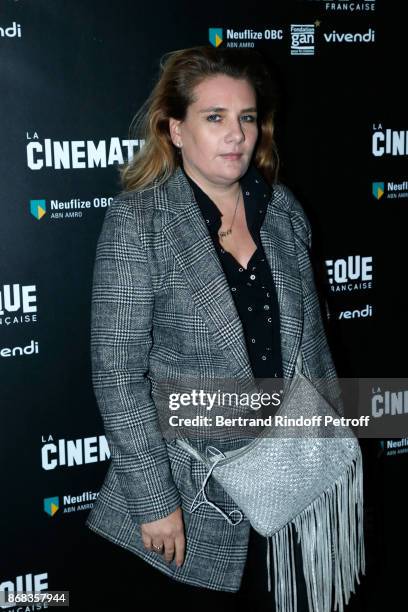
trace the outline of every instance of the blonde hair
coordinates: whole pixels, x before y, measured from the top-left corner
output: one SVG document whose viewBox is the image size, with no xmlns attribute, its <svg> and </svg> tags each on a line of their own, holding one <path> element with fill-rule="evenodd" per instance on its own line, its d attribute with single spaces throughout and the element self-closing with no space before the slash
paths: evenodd
<svg viewBox="0 0 408 612">
<path fill-rule="evenodd" d="M 164 54 L 160 61 L 160 76 L 148 98 L 133 118 L 129 130 L 129 139 L 144 139 L 144 145 L 136 153 L 132 159 L 119 167 L 120 181 L 124 192 L 145 189 L 157 180 L 156 184 L 161 184 L 167 180 L 181 163 L 179 150 L 174 145 L 170 137 L 169 117 L 184 121 L 189 105 L 194 102 L 194 88 L 207 78 L 222 74 L 237 79 L 246 79 L 254 89 L 257 101 L 259 135 L 252 160 L 269 184 L 276 182 L 279 164 L 279 160 L 274 137 L 274 120 L 277 99 L 275 85 L 261 55 L 256 50 L 233 48 L 215 48 L 211 46 L 197 46 Z"/>
</svg>

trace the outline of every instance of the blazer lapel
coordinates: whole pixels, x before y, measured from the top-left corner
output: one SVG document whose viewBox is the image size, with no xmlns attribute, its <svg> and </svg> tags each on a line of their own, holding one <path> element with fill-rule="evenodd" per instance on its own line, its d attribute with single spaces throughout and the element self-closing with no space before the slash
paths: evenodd
<svg viewBox="0 0 408 612">
<path fill-rule="evenodd" d="M 174 254 L 175 258 L 191 289 L 191 297 L 195 305 L 233 370 L 235 377 L 246 379 L 253 378 L 253 375 L 245 342 L 242 325 L 231 294 L 229 286 L 204 220 L 195 200 L 191 200 L 185 207 L 182 214 L 172 218 L 170 222 L 163 227 L 163 231 Z"/>
<path fill-rule="evenodd" d="M 179 266 L 191 290 L 191 298 L 233 371 L 235 378 L 253 384 L 253 375 L 242 326 L 227 280 L 193 192 L 182 170 L 179 167 L 167 182 L 167 194 L 158 194 L 157 199 L 158 207 L 172 213 L 169 221 L 163 226 L 163 232 Z M 281 317 L 281 333 L 283 368 L 285 379 L 292 376 L 301 334 L 302 313 L 301 286 L 295 248 L 291 242 L 293 238 L 289 215 L 281 212 L 274 221 L 273 191 L 260 233 L 261 241 L 275 281 Z M 284 252 L 277 246 L 285 244 Z"/>
<path fill-rule="evenodd" d="M 280 327 L 283 375 L 285 379 L 290 379 L 293 375 L 302 336 L 303 326 L 303 311 L 302 286 L 295 242 L 296 238 L 292 226 L 289 213 L 277 208 L 273 190 L 265 218 L 260 230 L 260 237 L 272 274 L 276 289 L 280 315 Z"/>
</svg>

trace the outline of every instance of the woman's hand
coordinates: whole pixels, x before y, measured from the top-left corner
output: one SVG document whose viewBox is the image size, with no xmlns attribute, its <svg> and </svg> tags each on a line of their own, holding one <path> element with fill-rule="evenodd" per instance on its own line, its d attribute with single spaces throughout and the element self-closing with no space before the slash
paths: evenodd
<svg viewBox="0 0 408 612">
<path fill-rule="evenodd" d="M 158 520 L 142 524 L 140 527 L 142 540 L 144 544 L 145 548 L 163 554 L 166 561 L 170 563 L 175 555 L 175 562 L 177 567 L 180 567 L 184 560 L 185 544 L 184 525 L 182 515 L 182 511 L 179 506 L 175 511 L 163 518 Z M 160 551 L 153 547 L 161 547 Z"/>
</svg>

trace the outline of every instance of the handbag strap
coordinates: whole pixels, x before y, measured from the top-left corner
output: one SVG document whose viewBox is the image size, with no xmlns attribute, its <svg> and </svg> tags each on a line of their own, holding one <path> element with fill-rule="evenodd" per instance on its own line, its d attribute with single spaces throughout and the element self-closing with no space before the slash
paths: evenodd
<svg viewBox="0 0 408 612">
<path fill-rule="evenodd" d="M 199 490 L 194 498 L 190 508 L 191 513 L 203 504 L 206 504 L 210 506 L 222 515 L 227 522 L 234 526 L 240 523 L 243 519 L 243 513 L 238 509 L 234 509 L 227 514 L 207 497 L 205 489 L 208 481 L 212 474 L 213 470 L 219 461 L 225 457 L 224 453 L 220 450 L 213 446 L 208 446 L 206 449 L 206 456 L 203 456 L 200 452 L 187 442 L 180 438 L 176 438 L 176 443 L 198 460 L 204 463 L 208 466 L 207 458 L 212 463 L 207 473 Z M 237 515 L 237 519 L 231 518 L 235 514 Z"/>
<path fill-rule="evenodd" d="M 301 348 L 299 346 L 299 348 L 298 354 L 295 366 L 295 371 L 299 372 L 297 373 L 302 373 L 303 363 L 301 352 Z"/>
<path fill-rule="evenodd" d="M 207 504 L 221 514 L 228 523 L 234 526 L 240 523 L 243 519 L 243 513 L 238 509 L 234 509 L 227 514 L 218 506 L 207 497 L 205 490 L 206 485 L 211 475 L 214 468 L 217 464 L 224 456 L 223 452 L 216 450 L 218 454 L 212 464 L 203 482 L 190 507 L 190 513 L 194 512 L 197 508 L 203 504 Z M 237 519 L 235 520 L 231 517 L 235 514 L 237 515 Z M 200 496 L 203 498 L 199 501 Z M 216 448 L 214 447 L 206 447 L 209 448 Z"/>
</svg>

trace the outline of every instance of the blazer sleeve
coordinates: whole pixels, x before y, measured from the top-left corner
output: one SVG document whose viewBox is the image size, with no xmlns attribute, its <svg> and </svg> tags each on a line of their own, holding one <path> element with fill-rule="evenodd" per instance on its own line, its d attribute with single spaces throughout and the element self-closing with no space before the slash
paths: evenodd
<svg viewBox="0 0 408 612">
<path fill-rule="evenodd" d="M 318 332 L 321 339 L 319 346 L 322 357 L 324 360 L 324 379 L 312 381 L 319 387 L 321 392 L 337 412 L 344 417 L 344 406 L 341 393 L 341 388 L 329 346 L 320 308 L 314 276 L 311 251 L 312 247 L 312 232 L 310 223 L 303 208 L 289 188 L 285 186 L 281 186 L 285 194 L 286 200 L 289 205 L 293 228 L 296 235 L 303 243 L 305 248 L 302 249 L 302 255 L 299 259 L 300 271 L 305 281 L 304 286 L 308 287 L 309 295 L 304 295 L 305 307 L 309 304 L 308 311 L 309 315 L 313 312 L 314 326 Z M 310 305 L 314 303 L 316 305 L 313 309 Z"/>
<path fill-rule="evenodd" d="M 151 332 L 154 298 L 146 253 L 137 232 L 133 202 L 115 198 L 107 210 L 97 244 L 93 276 L 91 322 L 91 346 L 92 382 L 99 410 L 101 414 L 115 472 L 126 501 L 131 517 L 139 524 L 156 520 L 165 517 L 181 505 L 180 494 L 173 481 L 167 449 L 159 425 L 157 411 L 150 394 L 150 382 L 145 375 L 148 369 L 149 350 L 152 344 Z"/>
</svg>

